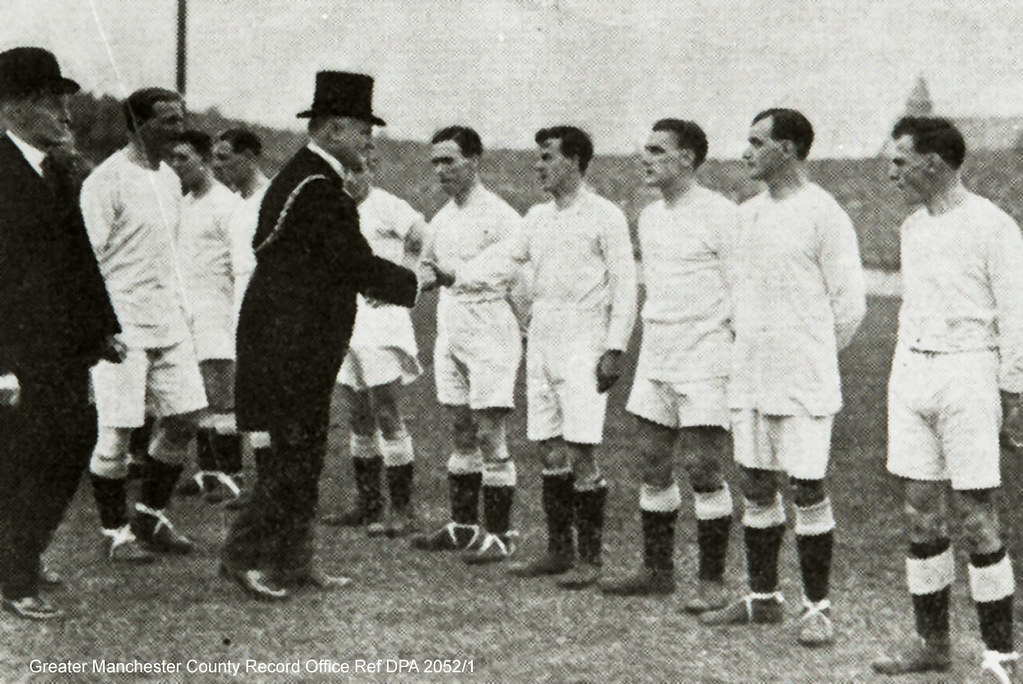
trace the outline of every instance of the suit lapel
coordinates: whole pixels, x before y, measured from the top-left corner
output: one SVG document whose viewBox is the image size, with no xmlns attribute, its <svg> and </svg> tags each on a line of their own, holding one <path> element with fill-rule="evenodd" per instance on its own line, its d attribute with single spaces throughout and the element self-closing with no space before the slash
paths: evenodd
<svg viewBox="0 0 1023 684">
<path fill-rule="evenodd" d="M 10 215 L 33 216 L 44 216 L 53 212 L 54 198 L 45 182 L 6 134 L 0 133 L 0 182 L 7 190 L 4 201 L 8 204 Z"/>
</svg>

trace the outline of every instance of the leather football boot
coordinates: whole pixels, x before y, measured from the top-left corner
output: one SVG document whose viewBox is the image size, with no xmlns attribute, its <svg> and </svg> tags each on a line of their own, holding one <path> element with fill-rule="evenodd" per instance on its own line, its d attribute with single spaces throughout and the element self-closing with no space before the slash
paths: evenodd
<svg viewBox="0 0 1023 684">
<path fill-rule="evenodd" d="M 719 610 L 702 613 L 699 617 L 701 623 L 708 626 L 721 625 L 778 624 L 784 622 L 784 615 L 782 597 L 778 592 L 773 595 L 763 596 L 750 594 Z"/>
</svg>

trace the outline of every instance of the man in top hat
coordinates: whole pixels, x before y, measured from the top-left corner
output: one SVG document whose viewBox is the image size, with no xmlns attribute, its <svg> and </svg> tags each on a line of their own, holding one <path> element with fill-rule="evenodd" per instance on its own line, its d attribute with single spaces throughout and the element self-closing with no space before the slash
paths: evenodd
<svg viewBox="0 0 1023 684">
<path fill-rule="evenodd" d="M 376 300 L 407 306 L 414 304 L 418 287 L 415 273 L 373 254 L 360 229 L 356 203 L 345 189 L 345 175 L 363 164 L 361 158 L 372 146 L 372 126 L 385 124 L 371 112 L 372 77 L 344 72 L 319 72 L 312 108 L 297 115 L 308 120 L 310 142 L 290 160 L 270 185 L 264 198 L 253 243 L 257 264 L 242 303 L 237 334 L 236 408 L 239 429 L 270 432 L 272 455 L 257 465 L 257 478 L 253 498 L 234 521 L 222 557 L 222 572 L 255 598 L 281 600 L 299 585 L 333 589 L 348 580 L 329 577 L 313 565 L 312 525 L 316 510 L 319 477 L 325 457 L 331 395 L 354 325 L 357 292 Z"/>
<path fill-rule="evenodd" d="M 96 417 L 88 399 L 89 367 L 100 358 L 118 362 L 122 351 L 113 337 L 120 329 L 88 239 L 77 204 L 78 181 L 65 153 L 72 143 L 66 97 L 79 90 L 79 84 L 62 76 L 56 58 L 44 49 L 21 47 L 0 53 L 0 118 L 7 134 L 0 136 L 0 316 L 5 323 L 0 328 L 0 430 L 5 438 L 0 443 L 0 581 L 4 608 L 25 619 L 53 619 L 62 613 L 39 594 L 41 575 L 40 556 L 58 525 L 88 463 L 95 437 Z"/>
</svg>

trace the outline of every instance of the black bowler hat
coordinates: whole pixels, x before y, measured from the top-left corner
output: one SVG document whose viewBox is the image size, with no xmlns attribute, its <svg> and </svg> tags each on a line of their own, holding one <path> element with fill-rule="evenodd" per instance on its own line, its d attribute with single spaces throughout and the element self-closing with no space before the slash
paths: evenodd
<svg viewBox="0 0 1023 684">
<path fill-rule="evenodd" d="M 70 94 L 80 91 L 79 83 L 62 76 L 58 62 L 52 53 L 44 49 L 36 47 L 18 47 L 0 53 L 0 96 L 21 96 L 39 93 Z"/>
<path fill-rule="evenodd" d="M 351 117 L 380 126 L 385 126 L 386 122 L 372 114 L 372 104 L 373 78 L 367 75 L 346 72 L 322 71 L 316 74 L 314 101 L 310 109 L 299 113 L 297 118 L 309 118 L 319 115 L 331 115 Z"/>
</svg>

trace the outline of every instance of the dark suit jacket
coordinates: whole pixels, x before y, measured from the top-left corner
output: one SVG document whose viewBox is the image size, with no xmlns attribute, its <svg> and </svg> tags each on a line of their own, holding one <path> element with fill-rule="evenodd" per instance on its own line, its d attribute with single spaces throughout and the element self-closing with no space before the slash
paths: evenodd
<svg viewBox="0 0 1023 684">
<path fill-rule="evenodd" d="M 72 367 L 78 370 L 91 366 L 98 360 L 108 336 L 119 332 L 120 328 L 88 238 L 77 203 L 73 197 L 57 197 L 51 188 L 35 171 L 7 135 L 0 132 L 0 371 L 15 371 L 24 384 L 26 377 L 50 376 Z"/>
<path fill-rule="evenodd" d="M 333 386 L 347 348 L 355 318 L 357 291 L 388 303 L 410 306 L 415 302 L 417 283 L 415 273 L 375 256 L 360 231 L 356 203 L 343 191 L 343 180 L 323 158 L 305 148 L 297 153 L 274 179 L 264 196 L 253 244 L 256 249 L 257 265 L 243 300 L 237 334 L 236 409 L 239 427 L 245 430 L 268 430 L 296 424 L 326 426 Z"/>
</svg>

